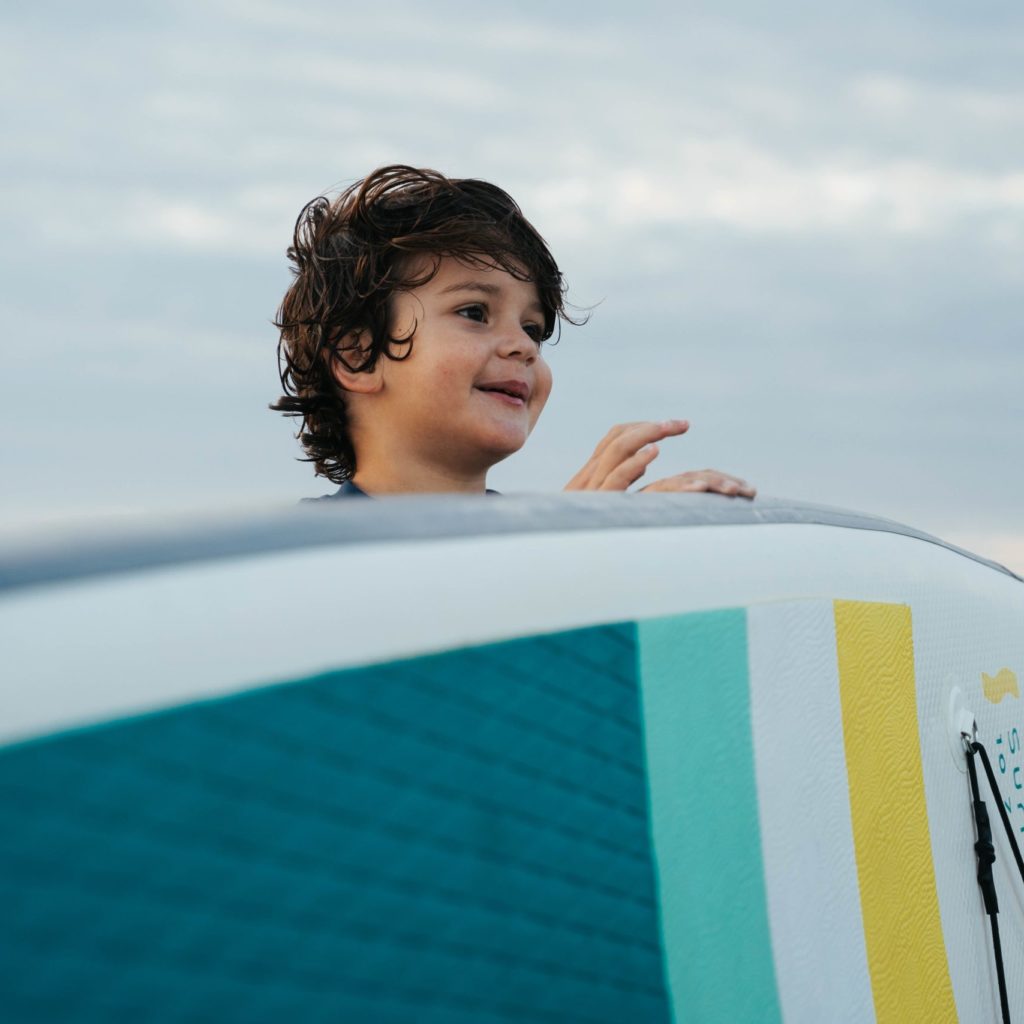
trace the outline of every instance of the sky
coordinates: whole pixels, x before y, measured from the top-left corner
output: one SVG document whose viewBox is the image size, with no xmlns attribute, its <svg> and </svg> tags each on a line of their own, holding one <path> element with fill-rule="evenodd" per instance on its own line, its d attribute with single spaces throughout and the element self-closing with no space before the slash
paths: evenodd
<svg viewBox="0 0 1024 1024">
<path fill-rule="evenodd" d="M 266 507 L 334 489 L 300 461 L 293 423 L 266 408 L 279 395 L 271 320 L 289 279 L 285 251 L 298 210 L 385 163 L 402 162 L 497 182 L 514 196 L 554 250 L 576 305 L 591 310 L 586 327 L 568 327 L 547 354 L 556 380 L 550 403 L 525 450 L 494 469 L 489 485 L 508 492 L 560 490 L 615 422 L 686 417 L 691 433 L 665 444 L 647 479 L 710 466 L 745 477 L 764 493 L 894 517 L 1024 571 L 1024 14 L 1020 3 L 882 2 L 830 4 L 504 3 L 279 3 L 272 0 L 78 4 L 8 2 L 0 16 L 0 108 L 6 142 L 0 160 L 0 314 L 4 320 L 0 519 L 7 525 L 182 508 Z"/>
</svg>

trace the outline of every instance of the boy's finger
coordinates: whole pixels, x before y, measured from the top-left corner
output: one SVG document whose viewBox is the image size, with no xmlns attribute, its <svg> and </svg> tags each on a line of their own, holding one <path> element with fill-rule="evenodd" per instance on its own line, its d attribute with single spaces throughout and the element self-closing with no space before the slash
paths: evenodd
<svg viewBox="0 0 1024 1024">
<path fill-rule="evenodd" d="M 725 494 L 753 498 L 756 494 L 756 490 L 743 479 L 726 474 L 705 472 L 704 476 L 711 485 L 711 490 Z"/>
<path fill-rule="evenodd" d="M 704 492 L 709 490 L 709 483 L 705 479 L 684 474 L 658 480 L 643 488 L 643 492 Z"/>
<path fill-rule="evenodd" d="M 682 491 L 699 492 L 706 492 L 712 490 L 712 485 L 710 481 L 702 477 L 681 481 L 678 489 Z"/>
<path fill-rule="evenodd" d="M 702 480 L 708 484 L 707 489 L 719 493 L 752 497 L 756 494 L 756 490 L 746 481 L 738 477 L 712 469 L 708 469 L 678 475 L 680 482 L 684 481 L 689 478 Z"/>
<path fill-rule="evenodd" d="M 734 483 L 732 493 L 734 493 L 738 496 L 749 498 L 755 497 L 757 492 L 755 488 L 744 482 Z"/>
<path fill-rule="evenodd" d="M 645 474 L 647 468 L 660 452 L 656 444 L 650 444 L 616 467 L 602 482 L 599 489 L 604 490 L 623 491 Z"/>
<path fill-rule="evenodd" d="M 619 469 L 632 459 L 647 445 L 670 436 L 683 434 L 689 430 L 689 422 L 685 420 L 666 420 L 662 421 L 642 421 L 619 424 L 609 430 L 585 465 L 566 485 L 565 490 L 625 489 L 619 482 L 627 473 L 618 473 Z M 609 485 L 607 481 L 615 473 L 615 484 Z M 650 458 L 657 454 L 656 449 Z"/>
<path fill-rule="evenodd" d="M 615 466 L 631 458 L 645 445 L 650 444 L 670 436 L 681 435 L 689 429 L 689 422 L 681 419 L 657 422 L 644 422 L 630 425 L 630 429 L 624 431 L 612 440 L 603 453 L 603 461 L 607 467 L 608 472 L 614 471 Z"/>
<path fill-rule="evenodd" d="M 686 432 L 689 428 L 689 421 L 674 419 L 662 421 L 634 421 L 616 425 L 609 431 L 595 449 L 593 458 L 604 454 L 610 447 L 617 446 L 621 449 L 623 445 L 633 444 L 632 451 L 651 441 Z"/>
<path fill-rule="evenodd" d="M 636 426 L 643 425 L 639 422 L 629 422 L 627 423 L 617 424 L 610 429 L 597 445 L 592 455 L 592 459 L 596 459 L 624 432 Z"/>
<path fill-rule="evenodd" d="M 713 492 L 729 496 L 751 498 L 756 497 L 756 490 L 744 481 L 713 471 L 690 472 L 662 479 L 654 482 L 642 490 L 647 491 L 687 493 Z"/>
</svg>

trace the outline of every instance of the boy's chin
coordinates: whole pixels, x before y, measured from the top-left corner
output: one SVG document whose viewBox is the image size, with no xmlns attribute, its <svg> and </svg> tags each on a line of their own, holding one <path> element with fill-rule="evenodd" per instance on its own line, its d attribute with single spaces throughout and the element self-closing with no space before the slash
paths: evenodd
<svg viewBox="0 0 1024 1024">
<path fill-rule="evenodd" d="M 518 452 L 523 446 L 523 440 L 517 444 L 509 443 L 490 443 L 477 448 L 477 457 L 479 461 L 480 468 L 485 471 L 491 467 L 503 461 Z"/>
<path fill-rule="evenodd" d="M 528 435 L 509 434 L 490 438 L 485 442 L 484 447 L 488 454 L 496 460 L 502 460 L 518 452 L 525 445 Z"/>
<path fill-rule="evenodd" d="M 474 446 L 481 451 L 504 458 L 516 453 L 525 445 L 530 432 L 525 423 L 485 423 L 477 423 L 473 438 Z"/>
</svg>

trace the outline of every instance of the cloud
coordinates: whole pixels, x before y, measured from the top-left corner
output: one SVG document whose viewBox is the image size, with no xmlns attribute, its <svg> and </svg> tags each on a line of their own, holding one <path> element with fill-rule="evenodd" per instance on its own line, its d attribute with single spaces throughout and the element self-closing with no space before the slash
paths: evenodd
<svg viewBox="0 0 1024 1024">
<path fill-rule="evenodd" d="M 164 240 L 203 248 L 222 245 L 229 239 L 238 236 L 232 230 L 231 220 L 219 211 L 203 208 L 194 202 L 159 199 L 139 203 L 138 216 L 127 219 L 125 225 L 128 234 L 136 241 Z M 238 239 L 238 243 L 244 243 L 244 239 Z"/>
<path fill-rule="evenodd" d="M 1024 212 L 1024 173 L 979 174 L 917 161 L 874 159 L 857 155 L 827 154 L 809 162 L 793 160 L 740 138 L 684 140 L 667 147 L 661 160 L 627 166 L 604 166 L 587 179 L 558 180 L 533 186 L 531 200 L 546 221 L 559 221 L 566 232 L 597 231 L 599 225 L 630 228 L 668 223 L 721 225 L 735 231 L 795 233 L 880 232 L 891 234 L 937 234 L 959 226 L 965 220 L 1018 223 Z M 1013 245 L 1019 236 L 1004 229 L 992 237 Z"/>
<path fill-rule="evenodd" d="M 907 160 L 874 160 L 855 155 L 831 154 L 809 163 L 790 159 L 741 139 L 687 139 L 667 147 L 660 160 L 634 164 L 605 161 L 586 175 L 534 180 L 515 190 L 531 217 L 548 233 L 579 243 L 626 231 L 696 225 L 724 227 L 733 232 L 806 236 L 850 234 L 935 237 L 975 229 L 993 246 L 1012 252 L 1024 247 L 1024 172 L 984 174 Z M 164 246 L 250 255 L 257 249 L 278 252 L 286 241 L 298 210 L 312 195 L 281 175 L 205 196 L 176 189 L 83 190 L 72 219 L 50 202 L 47 189 L 29 185 L 20 197 L 9 196 L 5 216 L 18 222 L 31 210 L 48 238 L 75 246 L 109 246 L 126 241 L 148 248 Z"/>
<path fill-rule="evenodd" d="M 883 67 L 828 70 L 827 61 L 787 62 L 822 26 L 792 36 L 726 20 L 672 15 L 672 43 L 643 17 L 613 20 L 600 11 L 585 25 L 574 24 L 572 10 L 549 16 L 501 13 L 468 19 L 458 3 L 431 12 L 399 3 L 383 41 L 379 11 L 229 0 L 202 14 L 190 8 L 156 32 L 144 23 L 119 23 L 117 38 L 130 63 L 111 62 L 101 35 L 86 53 L 72 36 L 53 39 L 50 67 L 61 66 L 65 87 L 54 92 L 54 76 L 23 59 L 15 74 L 30 95 L 40 89 L 51 113 L 21 136 L 21 160 L 34 168 L 30 184 L 0 213 L 10 234 L 28 236 L 46 191 L 61 188 L 81 196 L 72 215 L 43 213 L 46 238 L 75 245 L 121 243 L 249 254 L 259 245 L 279 250 L 299 209 L 316 191 L 386 161 L 405 159 L 491 177 L 513 189 L 547 232 L 585 244 L 634 228 L 704 225 L 757 235 L 862 234 L 934 236 L 976 230 L 997 250 L 1013 255 L 1024 247 L 1024 154 L 1015 162 L 1024 133 L 1024 99 L 1019 91 L 924 79 Z M 68 182 L 61 138 L 75 166 L 89 172 Z M 125 68 L 142 87 L 123 89 L 116 69 Z M 280 200 L 253 205 L 253 189 Z M 26 28 L 21 48 L 42 44 Z M 949 148 L 948 139 L 969 138 L 972 145 Z"/>
<path fill-rule="evenodd" d="M 587 24 L 575 19 L 569 31 L 553 29 L 552 10 L 545 5 L 532 17 L 522 8 L 514 13 L 499 8 L 482 18 L 478 6 L 460 10 L 458 5 L 435 3 L 428 8 L 412 3 L 393 2 L 388 9 L 387 37 L 397 50 L 413 45 L 427 60 L 439 50 L 457 52 L 471 59 L 477 53 L 556 57 L 562 59 L 580 57 L 614 57 L 620 49 L 621 34 L 598 22 Z M 380 13 L 372 7 L 349 8 L 340 18 L 336 3 L 307 3 L 301 8 L 272 0 L 226 0 L 218 5 L 225 16 L 288 35 L 309 36 L 342 44 L 371 43 L 381 35 Z"/>
<path fill-rule="evenodd" d="M 905 76 L 883 73 L 871 73 L 854 77 L 847 88 L 853 100 L 871 113 L 902 120 L 913 118 L 964 118 L 984 122 L 987 128 L 1008 128 L 1024 126 L 1024 93 L 1018 91 L 996 90 L 920 82 Z"/>
</svg>

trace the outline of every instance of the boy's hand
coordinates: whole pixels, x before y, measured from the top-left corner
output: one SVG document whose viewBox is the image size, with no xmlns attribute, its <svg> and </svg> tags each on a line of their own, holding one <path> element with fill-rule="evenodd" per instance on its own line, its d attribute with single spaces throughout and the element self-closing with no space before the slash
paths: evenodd
<svg viewBox="0 0 1024 1024">
<path fill-rule="evenodd" d="M 659 452 L 656 442 L 670 436 L 682 435 L 690 428 L 687 420 L 670 420 L 661 422 L 641 422 L 622 424 L 613 427 L 599 444 L 586 464 L 566 485 L 565 490 L 608 490 L 623 491 L 641 477 Z M 655 482 L 640 490 L 644 492 L 711 492 L 753 498 L 757 491 L 741 479 L 711 469 L 678 474 Z"/>
<path fill-rule="evenodd" d="M 640 489 L 641 492 L 711 492 L 731 496 L 737 496 L 751 499 L 756 496 L 756 489 L 744 480 L 712 469 L 679 474 L 656 481 Z"/>
</svg>

